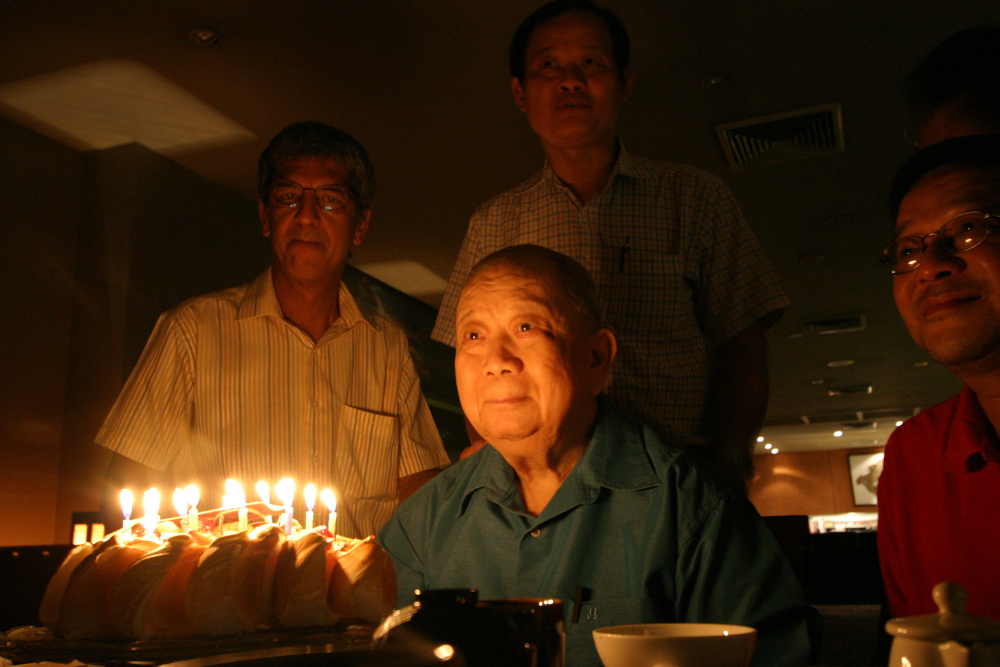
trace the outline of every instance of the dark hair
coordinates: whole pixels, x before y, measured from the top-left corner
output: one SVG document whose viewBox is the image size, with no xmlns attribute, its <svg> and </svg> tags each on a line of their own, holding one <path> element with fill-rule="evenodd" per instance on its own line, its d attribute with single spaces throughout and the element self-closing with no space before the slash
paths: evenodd
<svg viewBox="0 0 1000 667">
<path fill-rule="evenodd" d="M 938 44 L 912 72 L 909 79 L 909 106 L 912 119 L 919 126 L 931 112 L 944 105 L 957 100 L 966 100 L 973 112 L 981 116 L 982 120 L 1000 125 L 1000 27 L 990 25 L 969 28 L 959 31 Z"/>
<path fill-rule="evenodd" d="M 363 146 L 343 130 L 315 121 L 303 121 L 288 126 L 276 135 L 261 154 L 258 163 L 258 195 L 261 201 L 266 201 L 280 160 L 313 157 L 331 158 L 349 170 L 347 185 L 360 210 L 370 209 L 374 196 L 374 169 Z"/>
<path fill-rule="evenodd" d="M 922 149 L 905 162 L 894 178 L 890 189 L 889 206 L 893 222 L 896 218 L 902 201 L 910 190 L 928 173 L 943 166 L 965 169 L 980 169 L 1000 178 L 1000 134 L 984 134 L 959 137 L 945 140 Z"/>
<path fill-rule="evenodd" d="M 576 11 L 588 11 L 596 15 L 606 26 L 611 38 L 612 52 L 620 79 L 623 79 L 630 60 L 630 43 L 627 30 L 615 14 L 610 10 L 601 7 L 588 0 L 554 0 L 537 9 L 519 25 L 512 38 L 509 48 L 509 63 L 511 76 L 523 82 L 526 66 L 526 53 L 531 34 L 543 23 L 569 12 Z"/>
<path fill-rule="evenodd" d="M 600 306 L 594 281 L 587 269 L 571 257 L 544 247 L 530 244 L 523 244 L 505 248 L 488 255 L 474 265 L 466 281 L 466 286 L 482 272 L 499 267 L 511 267 L 533 276 L 546 276 L 554 279 L 555 286 L 564 292 L 575 312 L 591 332 L 606 327 Z"/>
</svg>

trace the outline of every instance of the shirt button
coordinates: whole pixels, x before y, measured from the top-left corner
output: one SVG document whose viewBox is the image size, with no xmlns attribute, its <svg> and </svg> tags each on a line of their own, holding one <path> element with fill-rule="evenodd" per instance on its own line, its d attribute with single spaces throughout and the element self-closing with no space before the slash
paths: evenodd
<svg viewBox="0 0 1000 667">
<path fill-rule="evenodd" d="M 539 537 L 541 534 L 541 528 L 537 528 L 529 533 L 533 537 Z"/>
</svg>

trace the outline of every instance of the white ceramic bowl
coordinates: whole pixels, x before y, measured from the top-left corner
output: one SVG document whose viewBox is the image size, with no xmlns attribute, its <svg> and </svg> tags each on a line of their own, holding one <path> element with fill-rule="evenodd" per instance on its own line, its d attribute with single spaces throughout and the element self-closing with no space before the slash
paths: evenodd
<svg viewBox="0 0 1000 667">
<path fill-rule="evenodd" d="M 594 630 L 593 634 L 598 653 L 605 667 L 747 667 L 751 659 L 756 637 L 756 629 L 745 626 L 718 624 L 686 623 L 665 623 L 615 626 Z"/>
</svg>

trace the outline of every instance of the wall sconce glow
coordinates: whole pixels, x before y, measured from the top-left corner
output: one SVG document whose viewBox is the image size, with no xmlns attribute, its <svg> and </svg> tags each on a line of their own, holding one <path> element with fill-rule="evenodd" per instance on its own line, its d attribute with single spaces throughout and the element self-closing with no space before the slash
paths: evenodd
<svg viewBox="0 0 1000 667">
<path fill-rule="evenodd" d="M 841 437 L 843 434 L 843 432 L 839 430 L 834 432 L 833 433 L 833 437 Z"/>
</svg>

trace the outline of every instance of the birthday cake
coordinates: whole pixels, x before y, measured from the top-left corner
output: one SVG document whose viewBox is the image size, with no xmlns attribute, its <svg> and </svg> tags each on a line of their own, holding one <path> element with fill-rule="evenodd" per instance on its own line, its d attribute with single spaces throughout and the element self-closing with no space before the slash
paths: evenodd
<svg viewBox="0 0 1000 667">
<path fill-rule="evenodd" d="M 372 537 L 358 540 L 334 535 L 325 527 L 309 530 L 280 527 L 259 512 L 257 525 L 241 531 L 219 511 L 203 513 L 205 520 L 184 531 L 184 518 L 162 521 L 151 531 L 138 524 L 111 535 L 96 544 L 85 543 L 72 550 L 48 584 L 38 616 L 54 632 L 69 639 L 113 640 L 226 635 L 280 628 L 333 625 L 342 620 L 358 619 L 374 624 L 393 610 L 396 600 L 396 577 L 392 562 Z"/>
</svg>

